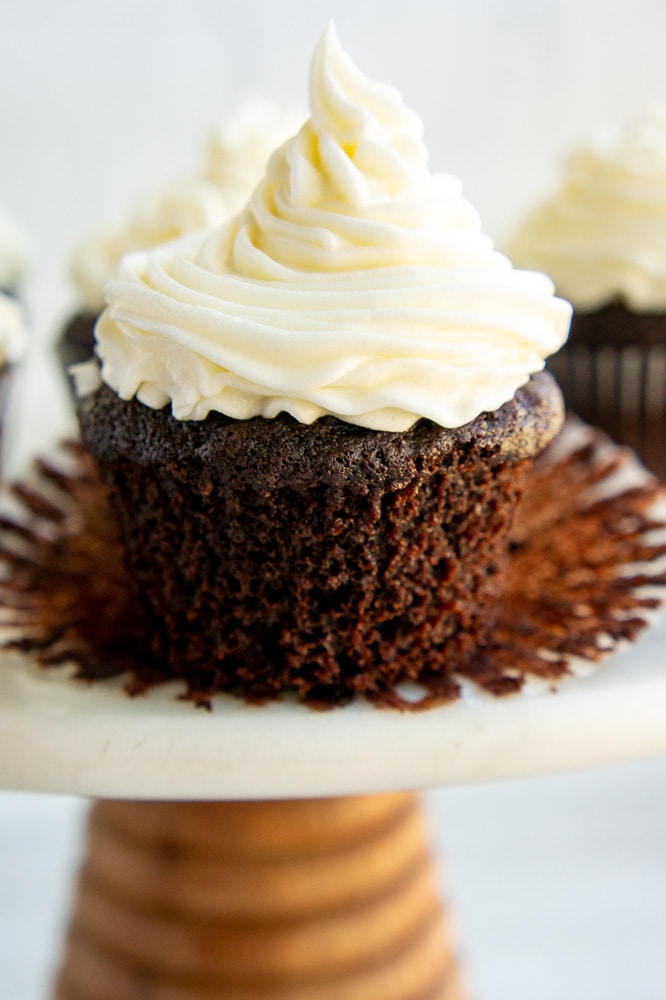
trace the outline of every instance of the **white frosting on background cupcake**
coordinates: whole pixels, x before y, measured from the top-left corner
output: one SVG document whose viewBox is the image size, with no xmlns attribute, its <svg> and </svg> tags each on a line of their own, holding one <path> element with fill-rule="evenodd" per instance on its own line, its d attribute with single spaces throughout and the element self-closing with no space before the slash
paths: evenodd
<svg viewBox="0 0 666 1000">
<path fill-rule="evenodd" d="M 542 269 L 552 277 L 559 293 L 571 300 L 578 310 L 593 310 L 613 301 L 620 301 L 635 311 L 663 311 L 666 307 L 666 104 L 651 106 L 642 117 L 603 142 L 584 147 L 572 153 L 566 161 L 560 185 L 550 198 L 532 212 L 517 229 L 508 243 L 508 252 L 519 265 Z"/>
<path fill-rule="evenodd" d="M 226 216 L 226 203 L 223 193 L 210 182 L 196 178 L 183 181 L 146 199 L 136 206 L 127 226 L 98 233 L 82 244 L 72 259 L 72 276 L 77 286 L 81 308 L 98 313 L 104 306 L 104 286 L 124 254 L 135 250 L 148 249 L 182 235 L 215 225 Z"/>
<path fill-rule="evenodd" d="M 255 99 L 243 104 L 208 140 L 203 170 L 203 177 L 222 191 L 227 205 L 227 216 L 237 213 L 243 208 L 255 186 L 263 177 L 269 157 L 278 146 L 297 131 L 306 119 L 306 111 L 279 112 L 270 101 Z"/>
<path fill-rule="evenodd" d="M 310 78 L 310 119 L 293 138 L 275 151 L 245 210 L 206 238 L 189 238 L 151 252 L 126 256 L 107 290 L 108 307 L 96 328 L 103 379 L 123 398 L 135 397 L 154 408 L 170 404 L 178 419 L 203 419 L 212 409 L 241 419 L 287 412 L 306 424 L 327 413 L 372 429 L 405 430 L 422 416 L 448 427 L 460 426 L 507 401 L 566 339 L 571 311 L 568 304 L 554 297 L 552 282 L 542 274 L 514 270 L 508 259 L 495 251 L 454 177 L 429 172 L 421 122 L 393 88 L 366 79 L 342 50 L 331 25 L 314 53 Z"/>
<path fill-rule="evenodd" d="M 212 228 L 239 211 L 262 176 L 268 159 L 276 146 L 294 132 L 305 118 L 305 114 L 279 112 L 270 102 L 253 100 L 242 105 L 228 121 L 209 138 L 200 174 L 178 180 L 167 187 L 149 195 L 135 205 L 126 224 L 96 233 L 81 245 L 72 259 L 72 276 L 77 286 L 82 307 L 96 313 L 104 306 L 104 287 L 123 255 L 131 251 L 148 249 L 186 234 Z"/>
</svg>

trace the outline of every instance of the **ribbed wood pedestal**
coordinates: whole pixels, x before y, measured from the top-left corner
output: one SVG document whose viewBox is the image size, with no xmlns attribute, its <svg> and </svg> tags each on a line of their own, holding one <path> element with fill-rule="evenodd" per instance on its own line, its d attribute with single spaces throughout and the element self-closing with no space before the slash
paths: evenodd
<svg viewBox="0 0 666 1000">
<path fill-rule="evenodd" d="M 166 803 L 102 801 L 94 805 L 89 822 L 89 838 L 63 963 L 54 994 L 55 1000 L 314 1000 L 460 1000 L 461 995 L 449 932 L 439 900 L 420 807 L 412 794 L 387 794 L 349 798 L 249 803 Z"/>
</svg>

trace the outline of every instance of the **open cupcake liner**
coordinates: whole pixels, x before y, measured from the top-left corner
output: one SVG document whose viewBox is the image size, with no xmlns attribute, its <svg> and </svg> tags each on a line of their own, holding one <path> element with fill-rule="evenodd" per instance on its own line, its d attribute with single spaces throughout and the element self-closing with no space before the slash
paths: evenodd
<svg viewBox="0 0 666 1000">
<path fill-rule="evenodd" d="M 508 579 L 493 638 L 460 672 L 428 676 L 419 686 L 386 689 L 372 700 L 382 706 L 416 710 L 456 700 L 466 688 L 503 697 L 594 669 L 612 652 L 631 642 L 653 621 L 666 595 L 666 489 L 639 464 L 633 453 L 612 443 L 601 431 L 571 419 L 559 439 L 533 466 L 513 528 Z M 165 679 L 150 652 L 149 637 L 123 566 L 122 551 L 93 462 L 79 444 L 68 442 L 49 458 L 37 460 L 31 477 L 5 487 L 5 512 L 0 518 L 0 646 L 25 652 L 29 662 L 47 668 L 69 664 L 69 683 L 90 682 L 121 675 L 127 695 L 140 695 Z M 180 697 L 207 707 L 213 692 L 188 687 Z"/>
</svg>

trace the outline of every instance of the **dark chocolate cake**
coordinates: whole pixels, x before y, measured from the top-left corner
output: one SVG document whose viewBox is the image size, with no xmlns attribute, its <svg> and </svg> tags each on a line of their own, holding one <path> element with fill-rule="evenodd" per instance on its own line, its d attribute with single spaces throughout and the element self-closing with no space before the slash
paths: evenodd
<svg viewBox="0 0 666 1000">
<path fill-rule="evenodd" d="M 561 396 L 551 376 L 536 375 L 502 408 L 453 431 L 422 420 L 403 433 L 370 431 L 328 416 L 306 426 L 287 416 L 236 421 L 214 413 L 204 421 L 180 421 L 133 400 L 127 403 L 105 386 L 79 404 L 83 440 L 95 457 L 108 486 L 125 546 L 129 572 L 151 623 L 153 647 L 164 663 L 165 676 L 186 677 L 202 691 L 230 690 L 261 698 L 291 688 L 304 700 L 338 704 L 361 692 L 374 696 L 402 681 L 445 675 L 465 663 L 492 629 L 507 560 L 508 535 L 525 468 L 552 438 L 561 423 Z"/>
</svg>

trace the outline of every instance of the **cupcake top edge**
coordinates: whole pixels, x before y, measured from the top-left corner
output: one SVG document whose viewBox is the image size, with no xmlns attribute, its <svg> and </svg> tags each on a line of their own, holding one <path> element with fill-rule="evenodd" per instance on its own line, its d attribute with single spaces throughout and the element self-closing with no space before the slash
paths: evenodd
<svg viewBox="0 0 666 1000">
<path fill-rule="evenodd" d="M 576 310 L 587 313 L 617 302 L 636 312 L 663 312 L 666 308 L 666 102 L 649 104 L 642 115 L 574 150 L 565 159 L 559 183 L 553 193 L 524 217 L 506 242 L 506 251 L 519 266 L 541 269 L 552 278 L 558 292 L 572 302 Z"/>
<path fill-rule="evenodd" d="M 370 429 L 403 431 L 424 417 L 444 427 L 458 427 L 505 404 L 566 338 L 572 313 L 569 304 L 555 296 L 552 281 L 542 274 L 514 269 L 483 232 L 475 209 L 464 199 L 457 178 L 430 172 L 421 122 L 393 87 L 367 79 L 344 52 L 331 23 L 314 51 L 309 84 L 310 117 L 294 136 L 277 149 L 243 211 L 207 235 L 197 234 L 147 252 L 126 255 L 106 289 L 107 306 L 95 330 L 103 380 L 120 396 L 158 409 L 169 404 L 176 419 L 199 420 L 216 411 L 239 420 L 287 412 L 304 424 L 328 414 Z"/>
<path fill-rule="evenodd" d="M 212 469 L 216 469 L 216 489 L 226 477 L 225 470 L 233 469 L 233 484 L 253 489 L 341 488 L 368 495 L 380 483 L 391 492 L 441 473 L 444 468 L 496 468 L 534 459 L 556 436 L 563 422 L 563 401 L 558 385 L 547 370 L 536 374 L 496 411 L 485 413 L 461 428 L 444 429 L 423 419 L 404 432 L 372 431 L 326 416 L 309 425 L 301 424 L 284 411 L 268 421 L 260 417 L 240 421 L 212 412 L 206 421 L 178 421 L 166 409 L 156 413 L 136 400 L 123 401 L 106 384 L 79 399 L 78 414 L 86 444 L 101 463 L 127 461 L 138 466 L 168 468 L 171 476 L 199 479 L 204 495 L 210 487 Z"/>
</svg>

